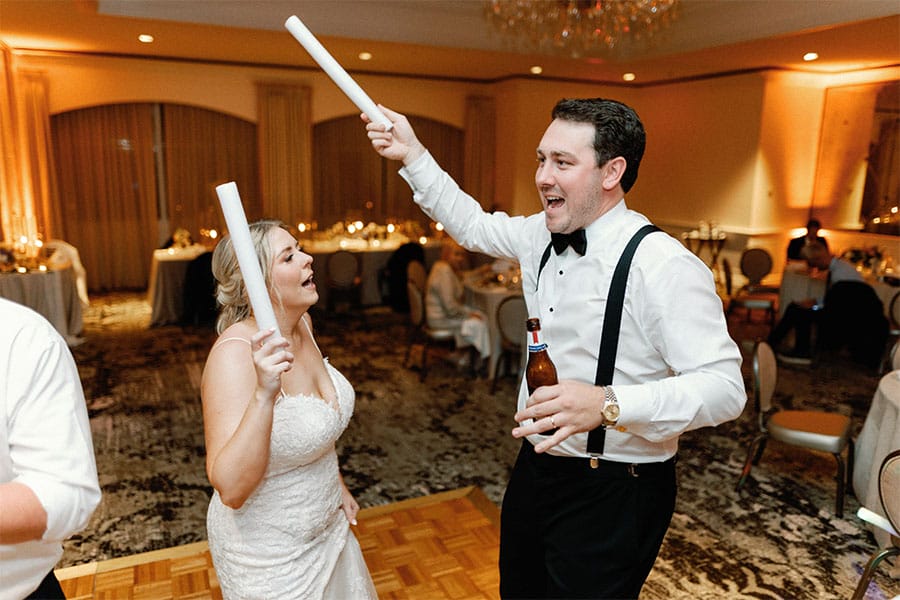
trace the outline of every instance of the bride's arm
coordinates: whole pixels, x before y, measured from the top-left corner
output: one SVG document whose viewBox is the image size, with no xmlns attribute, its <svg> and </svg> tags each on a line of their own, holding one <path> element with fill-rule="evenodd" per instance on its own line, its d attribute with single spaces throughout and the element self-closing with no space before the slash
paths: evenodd
<svg viewBox="0 0 900 600">
<path fill-rule="evenodd" d="M 229 341 L 214 347 L 204 370 L 201 387 L 207 455 L 206 468 L 209 481 L 218 492 L 223 503 L 232 508 L 240 508 L 257 487 L 267 469 L 274 404 L 280 392 L 280 375 L 292 364 L 293 356 L 287 351 L 285 338 L 271 339 L 269 332 L 259 332 L 250 340 L 255 351 L 252 360 L 246 341 Z M 260 341 L 266 341 L 260 349 Z"/>
</svg>

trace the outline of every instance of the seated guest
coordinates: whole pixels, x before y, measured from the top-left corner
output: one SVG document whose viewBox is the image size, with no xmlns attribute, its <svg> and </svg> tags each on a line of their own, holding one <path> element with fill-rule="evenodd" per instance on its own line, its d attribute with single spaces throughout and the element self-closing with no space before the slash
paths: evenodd
<svg viewBox="0 0 900 600">
<path fill-rule="evenodd" d="M 821 298 L 809 298 L 789 303 L 782 318 L 769 335 L 768 342 L 776 352 L 780 344 L 790 331 L 794 331 L 795 338 L 794 349 L 779 356 L 784 362 L 806 364 L 811 363 L 811 327 L 818 319 L 819 311 L 824 308 L 827 293 Z M 832 255 L 826 246 L 817 242 L 813 242 L 805 247 L 801 253 L 815 276 L 817 272 L 827 273 L 826 290 L 840 281 L 856 281 L 864 284 L 862 276 L 850 262 Z"/>
<path fill-rule="evenodd" d="M 889 333 L 889 323 L 884 311 L 884 305 L 873 288 L 863 281 L 845 281 L 834 283 L 827 291 L 820 320 L 817 348 L 825 352 L 835 355 L 846 347 L 852 360 L 863 365 L 876 369 L 880 365 Z"/>
<path fill-rule="evenodd" d="M 789 243 L 787 250 L 787 260 L 804 260 L 803 252 L 804 248 L 813 243 L 818 243 L 828 249 L 828 245 L 825 238 L 818 235 L 821 225 L 817 219 L 810 219 L 806 225 L 807 231 L 805 235 L 792 239 Z"/>
<path fill-rule="evenodd" d="M 425 304 L 426 319 L 429 326 L 436 329 L 452 329 L 456 331 L 456 342 L 457 348 L 473 346 L 478 352 L 483 363 L 490 354 L 490 344 L 489 333 L 485 316 L 479 311 L 464 304 L 464 287 L 460 277 L 467 263 L 467 251 L 449 237 L 443 242 L 441 259 L 434 263 L 426 281 Z M 461 365 L 465 365 L 467 355 L 458 356 Z"/>
</svg>

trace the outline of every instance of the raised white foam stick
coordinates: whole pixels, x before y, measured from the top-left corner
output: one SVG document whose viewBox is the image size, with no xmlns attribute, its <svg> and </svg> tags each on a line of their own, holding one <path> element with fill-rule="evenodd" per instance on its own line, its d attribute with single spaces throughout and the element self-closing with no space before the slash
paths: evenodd
<svg viewBox="0 0 900 600">
<path fill-rule="evenodd" d="M 371 99 L 322 45 L 295 14 L 286 20 L 285 26 L 289 31 L 352 102 L 373 122 L 383 124 L 388 131 L 392 128 L 392 124 Z"/>
<path fill-rule="evenodd" d="M 251 239 L 248 225 L 236 184 L 234 181 L 217 186 L 216 190 L 225 219 L 254 315 L 260 330 L 275 328 L 275 334 L 281 336 L 271 302 L 259 264 L 259 260 Z"/>
</svg>

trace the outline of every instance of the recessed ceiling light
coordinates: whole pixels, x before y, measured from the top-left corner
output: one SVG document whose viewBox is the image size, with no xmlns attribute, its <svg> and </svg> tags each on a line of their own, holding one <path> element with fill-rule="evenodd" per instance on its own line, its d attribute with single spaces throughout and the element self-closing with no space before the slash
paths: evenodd
<svg viewBox="0 0 900 600">
<path fill-rule="evenodd" d="M 817 60 L 819 57 L 818 53 L 813 52 L 809 52 L 805 54 L 804 53 L 803 60 L 808 62 Z"/>
<path fill-rule="evenodd" d="M 151 43 L 154 41 L 154 37 L 152 35 L 148 34 L 141 34 L 138 36 L 138 40 L 143 43 Z"/>
<path fill-rule="evenodd" d="M 539 66 L 535 65 L 530 68 L 531 73 L 536 75 L 541 74 L 543 70 L 541 66 Z"/>
<path fill-rule="evenodd" d="M 359 53 L 358 57 L 360 60 L 367 61 L 372 59 L 372 54 L 369 52 L 365 52 L 365 51 Z"/>
<path fill-rule="evenodd" d="M 622 77 L 624 81 L 631 82 L 629 81 L 633 81 L 636 79 L 636 75 L 631 72 L 627 72 L 629 73 L 624 73 Z"/>
</svg>

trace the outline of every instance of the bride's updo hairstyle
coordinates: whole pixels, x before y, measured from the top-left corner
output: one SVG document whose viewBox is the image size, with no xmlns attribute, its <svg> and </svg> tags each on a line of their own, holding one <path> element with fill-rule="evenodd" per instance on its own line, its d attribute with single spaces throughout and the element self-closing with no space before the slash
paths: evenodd
<svg viewBox="0 0 900 600">
<path fill-rule="evenodd" d="M 212 271 L 217 283 L 216 290 L 216 300 L 220 310 L 216 325 L 216 331 L 220 334 L 230 326 L 252 316 L 252 309 L 246 287 L 238 263 L 231 236 L 226 234 L 220 241 L 213 252 L 212 263 Z M 267 235 L 272 228 L 280 227 L 289 231 L 280 220 L 260 220 L 249 225 L 250 238 L 258 258 L 261 271 L 267 289 L 271 289 L 271 267 L 272 259 Z"/>
</svg>

